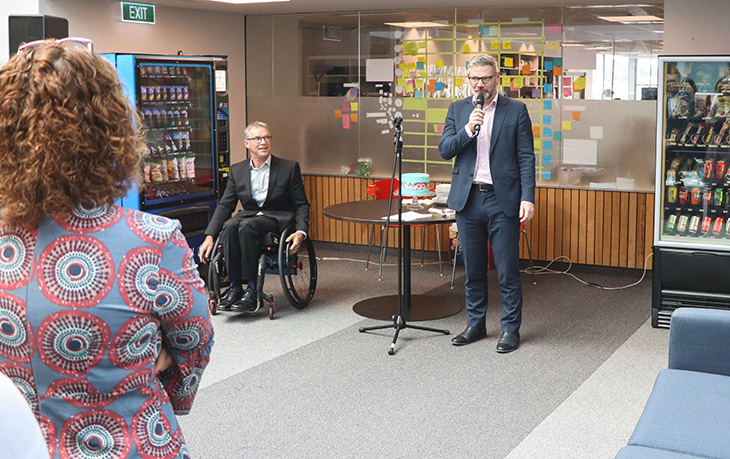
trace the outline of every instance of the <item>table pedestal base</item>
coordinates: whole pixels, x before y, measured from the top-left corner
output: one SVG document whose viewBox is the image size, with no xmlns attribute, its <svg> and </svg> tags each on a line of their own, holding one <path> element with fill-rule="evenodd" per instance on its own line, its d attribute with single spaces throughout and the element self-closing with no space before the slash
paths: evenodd
<svg viewBox="0 0 730 459">
<path fill-rule="evenodd" d="M 402 315 L 406 322 L 415 321 L 422 321 L 433 320 L 448 317 L 456 314 L 461 311 L 462 305 L 451 299 L 429 295 L 411 295 L 411 308 L 404 308 Z M 358 302 L 353 307 L 353 311 L 357 314 L 361 316 L 373 319 L 388 321 L 393 320 L 393 316 L 398 314 L 398 295 L 389 295 L 387 296 L 375 297 Z"/>
</svg>

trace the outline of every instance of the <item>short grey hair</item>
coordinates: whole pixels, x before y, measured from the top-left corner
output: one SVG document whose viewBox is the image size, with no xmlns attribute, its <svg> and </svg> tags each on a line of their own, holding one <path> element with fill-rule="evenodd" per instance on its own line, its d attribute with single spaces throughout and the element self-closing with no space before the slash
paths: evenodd
<svg viewBox="0 0 730 459">
<path fill-rule="evenodd" d="M 478 54 L 473 57 L 469 62 L 468 68 L 470 69 L 474 66 L 489 66 L 493 69 L 495 74 L 498 73 L 498 65 L 496 60 L 493 56 L 485 54 Z"/>
<path fill-rule="evenodd" d="M 271 129 L 270 129 L 268 124 L 260 121 L 254 121 L 245 128 L 244 133 L 244 138 L 248 139 L 248 135 L 250 131 L 251 130 L 255 128 L 264 128 L 271 132 Z"/>
</svg>

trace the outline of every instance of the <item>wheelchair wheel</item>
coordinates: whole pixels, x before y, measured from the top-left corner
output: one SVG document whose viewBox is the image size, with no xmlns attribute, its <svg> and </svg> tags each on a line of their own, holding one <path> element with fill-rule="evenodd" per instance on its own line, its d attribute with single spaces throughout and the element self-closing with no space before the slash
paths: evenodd
<svg viewBox="0 0 730 459">
<path fill-rule="evenodd" d="M 290 233 L 285 232 L 280 241 L 278 257 L 278 261 L 280 277 L 284 293 L 290 303 L 297 309 L 303 309 L 308 306 L 314 294 L 316 288 L 317 274 L 316 258 L 313 244 L 310 238 L 305 239 L 296 254 L 288 255 L 291 244 L 284 242 Z"/>
<path fill-rule="evenodd" d="M 209 309 L 212 315 L 216 315 L 218 313 L 217 306 L 221 300 L 221 287 L 227 279 L 227 273 L 223 257 L 223 251 L 215 248 L 208 263 L 207 279 L 208 293 L 208 301 Z"/>
</svg>

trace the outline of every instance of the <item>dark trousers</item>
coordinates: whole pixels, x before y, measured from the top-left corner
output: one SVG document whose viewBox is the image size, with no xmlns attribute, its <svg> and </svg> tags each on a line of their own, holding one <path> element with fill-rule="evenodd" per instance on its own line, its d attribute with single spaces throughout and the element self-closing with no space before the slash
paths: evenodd
<svg viewBox="0 0 730 459">
<path fill-rule="evenodd" d="M 239 213 L 225 222 L 220 235 L 220 240 L 223 247 L 225 262 L 228 270 L 230 282 L 239 284 L 247 280 L 255 280 L 257 276 L 257 270 L 258 260 L 262 252 L 261 247 L 264 236 L 270 232 L 279 234 L 278 224 L 275 219 L 265 216 L 252 216 L 244 217 Z"/>
<path fill-rule="evenodd" d="M 502 297 L 503 309 L 501 320 L 502 332 L 515 333 L 520 329 L 522 314 L 522 288 L 519 267 L 519 244 L 520 226 L 519 217 L 507 217 L 501 210 L 494 191 L 482 191 L 472 188 L 464 209 L 456 214 L 459 238 L 461 243 L 466 275 L 465 290 L 466 294 L 467 326 L 471 327 L 484 328 L 488 304 L 487 291 L 488 241 L 493 252 Z"/>
</svg>

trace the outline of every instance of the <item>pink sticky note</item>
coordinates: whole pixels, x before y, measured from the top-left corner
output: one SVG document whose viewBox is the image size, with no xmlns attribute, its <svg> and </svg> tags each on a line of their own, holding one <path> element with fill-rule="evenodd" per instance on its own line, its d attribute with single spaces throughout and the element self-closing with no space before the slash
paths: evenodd
<svg viewBox="0 0 730 459">
<path fill-rule="evenodd" d="M 566 97 L 570 97 L 572 94 L 572 87 L 570 86 L 564 86 L 563 88 L 564 96 Z M 345 116 L 344 114 L 343 117 Z"/>
<path fill-rule="evenodd" d="M 343 128 L 346 129 L 350 129 L 351 126 L 350 121 L 350 115 L 348 114 L 343 114 L 342 116 L 342 120 Z"/>
<path fill-rule="evenodd" d="M 545 34 L 562 34 L 562 25 L 556 24 L 546 24 L 545 27 Z"/>
<path fill-rule="evenodd" d="M 570 76 L 567 76 L 563 77 L 563 86 L 572 86 L 572 80 Z"/>
<path fill-rule="evenodd" d="M 350 102 L 343 102 L 342 108 L 342 112 L 345 113 L 350 111 Z"/>
</svg>

